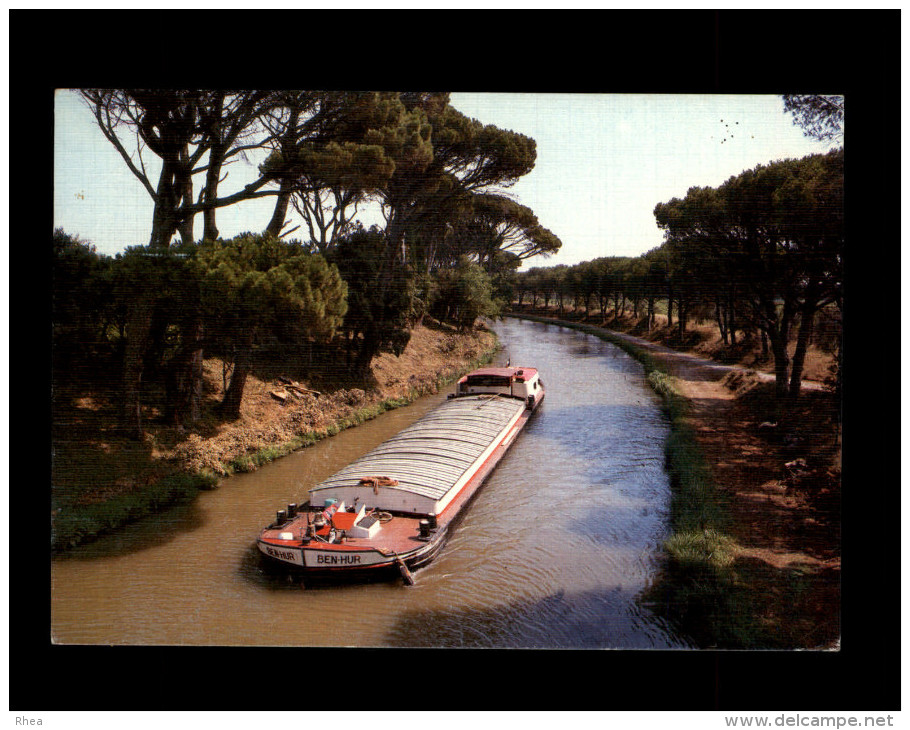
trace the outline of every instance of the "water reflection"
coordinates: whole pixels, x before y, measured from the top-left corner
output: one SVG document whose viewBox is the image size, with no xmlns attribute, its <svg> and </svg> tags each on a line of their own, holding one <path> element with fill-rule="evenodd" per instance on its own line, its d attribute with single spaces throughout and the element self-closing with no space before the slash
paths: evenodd
<svg viewBox="0 0 910 730">
<path fill-rule="evenodd" d="M 162 546 L 173 540 L 182 533 L 197 530 L 205 521 L 197 501 L 179 503 L 164 512 L 139 519 L 125 528 L 117 530 L 96 540 L 79 545 L 55 557 L 56 561 L 73 561 L 102 559 L 135 553 Z"/>
</svg>

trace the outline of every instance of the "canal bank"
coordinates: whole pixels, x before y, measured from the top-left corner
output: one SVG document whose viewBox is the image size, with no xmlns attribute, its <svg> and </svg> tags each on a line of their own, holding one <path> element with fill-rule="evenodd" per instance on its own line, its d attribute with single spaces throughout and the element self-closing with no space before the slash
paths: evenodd
<svg viewBox="0 0 910 730">
<path fill-rule="evenodd" d="M 165 425 L 153 405 L 148 408 L 144 439 L 139 443 L 117 435 L 118 391 L 92 389 L 56 392 L 52 444 L 52 544 L 55 551 L 64 550 L 196 497 L 200 491 L 216 488 L 223 477 L 252 470 L 436 391 L 470 370 L 491 360 L 498 346 L 495 334 L 484 327 L 463 333 L 441 324 L 429 323 L 415 328 L 408 346 L 399 358 L 386 353 L 374 358 L 369 376 L 357 378 L 340 367 L 298 382 L 275 363 L 249 377 L 239 420 L 226 422 L 216 415 L 222 389 L 221 360 L 205 361 L 205 400 L 201 421 L 188 432 Z"/>
<path fill-rule="evenodd" d="M 775 422 L 771 384 L 758 372 L 699 358 L 640 338 L 593 325 L 516 312 L 513 316 L 570 327 L 613 343 L 643 363 L 651 386 L 663 396 L 672 431 L 666 445 L 666 460 L 672 483 L 671 534 L 664 544 L 667 559 L 664 573 L 645 599 L 702 647 L 735 648 L 830 648 L 838 645 L 840 634 L 840 450 L 836 426 L 838 405 L 831 392 L 809 383 L 786 421 Z"/>
</svg>

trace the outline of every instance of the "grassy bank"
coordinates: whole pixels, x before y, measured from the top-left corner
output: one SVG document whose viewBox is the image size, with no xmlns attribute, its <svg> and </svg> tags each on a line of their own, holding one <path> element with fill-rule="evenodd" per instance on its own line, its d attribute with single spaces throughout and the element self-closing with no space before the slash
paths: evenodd
<svg viewBox="0 0 910 730">
<path fill-rule="evenodd" d="M 56 551 L 64 550 L 146 516 L 158 512 L 195 497 L 200 490 L 211 489 L 217 485 L 218 477 L 210 474 L 190 474 L 174 473 L 148 483 L 143 489 L 115 495 L 100 502 L 80 503 L 64 497 L 53 500 L 52 539 L 52 548 Z"/>
<path fill-rule="evenodd" d="M 737 564 L 743 549 L 731 531 L 733 525 L 728 494 L 719 488 L 696 434 L 690 400 L 680 391 L 677 381 L 653 353 L 607 330 L 583 323 L 561 321 L 533 315 L 517 314 L 521 318 L 557 324 L 589 334 L 616 345 L 643 364 L 649 384 L 661 396 L 670 425 L 670 434 L 665 446 L 666 468 L 671 481 L 670 534 L 663 544 L 667 562 L 660 578 L 643 599 L 702 647 L 743 648 L 791 646 L 794 639 L 774 621 L 767 621 L 768 584 Z M 803 590 L 796 579 L 789 587 L 794 594 Z M 790 600 L 784 594 L 779 600 Z"/>
<path fill-rule="evenodd" d="M 195 497 L 200 490 L 216 488 L 222 476 L 249 471 L 441 389 L 469 370 L 489 362 L 499 346 L 493 333 L 483 329 L 463 334 L 439 325 L 418 328 L 402 356 L 381 355 L 374 360 L 369 376 L 358 379 L 341 370 L 307 374 L 291 371 L 274 361 L 249 377 L 239 421 L 225 422 L 217 417 L 217 404 L 221 396 L 221 361 L 206 361 L 204 414 L 195 428 L 187 432 L 175 430 L 157 416 L 154 390 L 149 391 L 146 433 L 142 442 L 131 442 L 118 436 L 116 426 L 118 395 L 116 388 L 76 380 L 56 390 L 52 492 L 52 547 L 58 552 Z M 305 384 L 313 393 L 283 403 L 272 396 L 285 375 Z"/>
</svg>

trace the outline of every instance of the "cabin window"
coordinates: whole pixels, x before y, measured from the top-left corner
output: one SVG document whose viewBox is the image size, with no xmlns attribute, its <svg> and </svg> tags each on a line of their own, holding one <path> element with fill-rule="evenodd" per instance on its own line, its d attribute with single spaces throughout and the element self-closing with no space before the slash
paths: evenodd
<svg viewBox="0 0 910 730">
<path fill-rule="evenodd" d="M 469 377 L 467 382 L 469 386 L 478 387 L 509 387 L 511 381 L 508 376 L 490 375 L 479 375 Z"/>
</svg>

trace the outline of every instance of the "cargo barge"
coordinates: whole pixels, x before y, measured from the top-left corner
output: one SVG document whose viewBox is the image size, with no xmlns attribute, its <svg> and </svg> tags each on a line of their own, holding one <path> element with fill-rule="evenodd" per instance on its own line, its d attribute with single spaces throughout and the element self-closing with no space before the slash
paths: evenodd
<svg viewBox="0 0 910 730">
<path fill-rule="evenodd" d="M 363 579 L 399 573 L 408 584 L 414 581 L 411 571 L 429 563 L 438 553 L 455 522 L 543 400 L 545 388 L 536 368 L 492 367 L 476 370 L 460 379 L 448 400 L 407 428 L 309 490 L 309 503 L 298 508 L 295 502 L 278 511 L 275 522 L 263 529 L 256 544 L 267 562 L 305 575 Z"/>
</svg>

